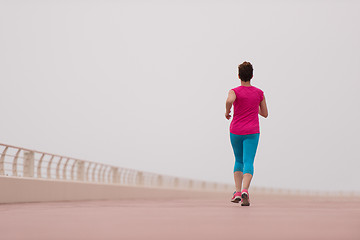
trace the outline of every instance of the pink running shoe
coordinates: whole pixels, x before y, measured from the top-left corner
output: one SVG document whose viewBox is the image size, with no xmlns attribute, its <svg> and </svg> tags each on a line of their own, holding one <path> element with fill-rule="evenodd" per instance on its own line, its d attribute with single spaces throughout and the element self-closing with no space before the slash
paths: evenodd
<svg viewBox="0 0 360 240">
<path fill-rule="evenodd" d="M 241 206 L 250 206 L 250 203 L 248 190 L 244 189 L 243 189 L 241 193 Z"/>
<path fill-rule="evenodd" d="M 241 200 L 241 192 L 236 192 L 236 190 L 233 194 L 233 196 L 231 200 L 231 202 L 235 203 L 239 203 Z"/>
</svg>

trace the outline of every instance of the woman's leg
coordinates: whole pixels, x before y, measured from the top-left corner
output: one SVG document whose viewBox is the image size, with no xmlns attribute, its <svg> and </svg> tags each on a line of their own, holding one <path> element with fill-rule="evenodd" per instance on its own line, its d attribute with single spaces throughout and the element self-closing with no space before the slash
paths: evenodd
<svg viewBox="0 0 360 240">
<path fill-rule="evenodd" d="M 234 177 L 236 192 L 241 192 L 242 183 L 243 179 L 243 172 L 239 171 L 235 171 L 237 172 L 234 172 Z"/>
<path fill-rule="evenodd" d="M 259 138 L 259 134 L 250 134 L 248 135 L 244 135 L 245 137 L 243 144 L 243 159 L 244 163 L 243 180 L 243 189 L 244 189 L 248 190 L 253 176 L 254 169 L 253 165 L 257 149 Z"/>
<path fill-rule="evenodd" d="M 243 190 L 244 189 L 248 190 L 250 186 L 250 185 L 253 175 L 248 173 L 244 173 L 246 174 L 243 174 L 243 184 L 244 182 L 243 186 Z"/>
<path fill-rule="evenodd" d="M 237 135 L 230 133 L 230 138 L 235 157 L 234 174 L 235 187 L 237 192 L 241 192 L 242 183 L 243 179 L 243 166 L 244 168 L 243 159 L 243 139 L 242 135 Z"/>
</svg>

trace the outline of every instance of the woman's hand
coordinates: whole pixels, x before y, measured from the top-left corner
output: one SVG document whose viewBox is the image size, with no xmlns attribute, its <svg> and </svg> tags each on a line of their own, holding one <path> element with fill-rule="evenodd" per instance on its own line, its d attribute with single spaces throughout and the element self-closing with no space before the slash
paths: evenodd
<svg viewBox="0 0 360 240">
<path fill-rule="evenodd" d="M 226 112 L 225 115 L 225 117 L 228 121 L 231 117 L 230 112 Z"/>
</svg>

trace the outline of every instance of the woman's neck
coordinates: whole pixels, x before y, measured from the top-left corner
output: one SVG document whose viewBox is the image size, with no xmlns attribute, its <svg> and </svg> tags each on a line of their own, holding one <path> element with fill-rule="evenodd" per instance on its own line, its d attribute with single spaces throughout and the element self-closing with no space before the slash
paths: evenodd
<svg viewBox="0 0 360 240">
<path fill-rule="evenodd" d="M 252 86 L 250 82 L 251 81 L 243 82 L 245 81 L 241 81 L 241 86 Z"/>
</svg>

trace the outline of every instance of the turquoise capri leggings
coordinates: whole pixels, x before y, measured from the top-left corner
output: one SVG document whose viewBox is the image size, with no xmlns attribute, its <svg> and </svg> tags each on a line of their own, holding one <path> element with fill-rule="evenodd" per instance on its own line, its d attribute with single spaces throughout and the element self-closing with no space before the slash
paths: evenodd
<svg viewBox="0 0 360 240">
<path fill-rule="evenodd" d="M 259 133 L 255 134 L 242 135 L 238 135 L 230 133 L 230 138 L 232 147 L 234 152 L 235 158 L 234 172 L 239 171 L 245 173 L 243 174 L 247 173 L 253 175 L 254 171 L 254 167 L 253 166 L 254 160 L 256 153 L 259 140 Z"/>
</svg>

